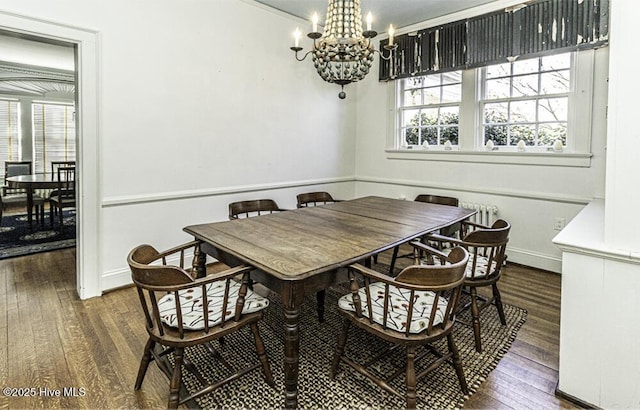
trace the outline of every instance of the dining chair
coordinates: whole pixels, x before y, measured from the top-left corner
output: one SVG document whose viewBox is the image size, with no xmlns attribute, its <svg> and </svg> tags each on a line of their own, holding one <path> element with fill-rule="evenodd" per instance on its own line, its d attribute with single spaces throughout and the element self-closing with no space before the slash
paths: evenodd
<svg viewBox="0 0 640 410">
<path fill-rule="evenodd" d="M 58 173 L 58 169 L 62 167 L 76 167 L 76 161 L 51 161 L 50 166 L 51 164 L 51 179 L 56 180 Z M 42 196 L 49 200 L 53 196 L 58 196 L 58 189 L 52 189 L 48 192 L 42 191 L 47 194 Z M 54 206 L 54 215 L 58 215 L 58 208 Z M 51 203 L 50 206 L 51 209 Z"/>
<path fill-rule="evenodd" d="M 413 241 L 416 262 L 420 262 L 419 253 L 426 252 L 441 262 L 430 265 L 415 264 L 405 268 L 394 278 L 357 264 L 349 266 L 348 271 L 351 292 L 338 299 L 338 311 L 344 319 L 331 366 L 331 377 L 335 379 L 340 363 L 345 363 L 386 391 L 394 395 L 405 398 L 407 408 L 412 409 L 417 406 L 416 382 L 443 363 L 450 363 L 455 370 L 463 394 L 468 394 L 468 388 L 453 333 L 457 308 L 459 301 L 469 254 L 463 247 L 454 247 L 448 255 L 417 241 Z M 360 358 L 349 357 L 344 353 L 350 326 L 355 325 L 370 334 L 389 343 L 388 351 L 366 351 L 372 358 L 364 358 L 365 352 L 360 351 Z M 404 393 L 393 387 L 392 380 L 404 372 L 400 368 L 393 374 L 381 374 L 381 361 L 399 347 L 404 347 L 406 355 L 404 369 L 406 386 Z M 427 352 L 435 353 L 436 360 L 418 367 L 425 370 L 416 375 L 417 362 L 430 357 Z M 434 343 L 445 338 L 448 351 L 437 349 Z"/>
<path fill-rule="evenodd" d="M 413 200 L 415 201 L 456 207 L 460 204 L 458 198 L 453 197 L 424 194 L 420 194 Z M 400 246 L 394 247 L 389 270 L 389 274 L 393 275 L 395 269 L 395 265 L 398 258 L 412 257 L 413 253 L 398 255 Z M 439 233 L 440 233 L 446 236 L 454 236 L 461 228 L 460 222 L 440 229 Z"/>
<path fill-rule="evenodd" d="M 76 167 L 59 167 L 57 170 L 57 187 L 49 198 L 50 212 L 50 223 L 53 228 L 54 210 L 58 213 L 61 232 L 64 228 L 63 215 L 63 209 L 76 207 L 75 173 Z"/>
<path fill-rule="evenodd" d="M 9 188 L 7 178 L 15 176 L 28 175 L 32 175 L 32 161 L 5 161 L 4 183 L 1 194 L 3 198 L 0 208 L 0 219 L 2 214 L 7 208 L 11 208 L 23 206 L 26 207 L 28 203 L 27 198 L 27 191 L 22 188 Z M 44 224 L 44 198 L 34 193 L 32 195 L 36 219 Z"/>
<path fill-rule="evenodd" d="M 170 381 L 168 407 L 172 408 L 208 393 L 260 367 L 267 384 L 275 386 L 264 344 L 259 332 L 258 323 L 263 317 L 263 310 L 270 304 L 267 299 L 250 290 L 247 285 L 252 267 L 242 266 L 221 270 L 197 279 L 192 278 L 191 270 L 185 267 L 186 252 L 193 251 L 196 255 L 196 248 L 200 246 L 200 242 L 192 241 L 162 252 L 147 244 L 138 246 L 129 253 L 127 259 L 142 307 L 148 336 L 135 384 L 135 389 L 140 390 L 150 362 L 154 361 Z M 230 365 L 211 342 L 238 331 L 247 325 L 251 330 L 259 362 L 240 369 Z M 195 364 L 185 358 L 185 353 L 201 345 L 205 346 L 218 360 L 230 375 L 220 380 L 206 382 Z M 183 367 L 192 372 L 205 386 L 197 391 L 181 397 Z M 236 390 L 236 394 L 252 394 L 248 391 Z M 170 353 L 173 358 L 173 365 L 167 358 Z M 240 276 L 242 281 L 234 280 Z"/>
<path fill-rule="evenodd" d="M 302 193 L 297 195 L 297 208 L 321 205 L 332 203 L 340 202 L 342 200 L 337 200 L 332 197 L 328 192 L 309 192 L 307 193 Z"/>
<path fill-rule="evenodd" d="M 274 200 L 268 199 L 260 199 L 256 200 L 248 200 L 229 203 L 229 219 L 231 220 L 256 216 L 276 212 L 287 211 L 284 209 L 280 208 Z"/>
<path fill-rule="evenodd" d="M 498 282 L 501 276 L 501 270 L 507 259 L 505 252 L 509 237 L 511 226 L 507 221 L 500 219 L 493 223 L 491 227 L 467 221 L 463 222 L 463 229 L 467 232 L 461 240 L 437 234 L 428 235 L 428 240 L 433 242 L 446 243 L 452 246 L 461 246 L 468 250 L 470 257 L 466 269 L 464 288 L 470 296 L 470 301 L 458 310 L 461 311 L 471 309 L 471 323 L 460 321 L 473 326 L 476 351 L 482 352 L 480 314 L 486 307 L 493 305 L 496 307 L 501 324 L 506 326 L 506 321 L 500 293 L 498 286 Z M 477 289 L 483 287 L 491 287 L 493 293 L 489 298 L 478 295 Z"/>
<path fill-rule="evenodd" d="M 76 161 L 51 161 L 50 166 L 51 164 L 51 175 L 52 179 L 56 177 L 58 168 L 63 167 L 75 167 L 76 165 Z"/>
</svg>

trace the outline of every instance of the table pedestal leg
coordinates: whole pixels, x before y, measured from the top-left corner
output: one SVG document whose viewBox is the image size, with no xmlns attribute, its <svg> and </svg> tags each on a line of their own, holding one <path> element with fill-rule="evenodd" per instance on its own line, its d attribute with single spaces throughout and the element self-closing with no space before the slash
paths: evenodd
<svg viewBox="0 0 640 410">
<path fill-rule="evenodd" d="M 32 230 L 33 228 L 32 224 L 33 220 L 32 212 L 33 204 L 33 189 L 27 189 L 27 205 L 28 221 L 29 229 Z"/>
</svg>

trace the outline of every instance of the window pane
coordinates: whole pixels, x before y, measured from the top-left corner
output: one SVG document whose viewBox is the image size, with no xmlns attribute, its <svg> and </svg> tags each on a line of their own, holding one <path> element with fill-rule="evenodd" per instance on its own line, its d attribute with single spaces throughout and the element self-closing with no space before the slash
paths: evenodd
<svg viewBox="0 0 640 410">
<path fill-rule="evenodd" d="M 438 104 L 441 102 L 440 99 L 440 93 L 441 91 L 439 87 L 433 87 L 431 88 L 427 88 L 423 90 L 424 105 L 425 104 Z"/>
<path fill-rule="evenodd" d="M 539 106 L 539 116 L 538 121 L 542 122 L 551 121 L 566 121 L 568 117 L 568 100 L 567 96 L 562 98 L 542 99 L 538 100 Z"/>
<path fill-rule="evenodd" d="M 563 53 L 565 54 L 560 54 L 543 57 L 541 60 L 542 70 L 546 71 L 549 70 L 555 70 L 567 68 L 570 68 L 571 54 L 569 53 Z"/>
<path fill-rule="evenodd" d="M 425 87 L 429 87 L 440 86 L 441 84 L 441 79 L 439 74 L 432 74 L 434 75 L 429 75 L 423 76 L 424 82 L 423 86 Z"/>
<path fill-rule="evenodd" d="M 438 141 L 437 131 L 437 127 L 427 127 L 421 129 L 421 134 L 422 142 L 423 144 L 426 140 L 430 145 L 437 145 L 442 143 Z"/>
<path fill-rule="evenodd" d="M 562 71 L 553 72 L 545 73 L 541 74 L 541 94 L 547 94 L 568 93 L 570 89 L 570 80 L 569 82 L 570 73 L 567 69 Z"/>
<path fill-rule="evenodd" d="M 419 116 L 420 110 L 415 109 L 417 110 L 405 110 L 403 113 L 403 121 L 402 123 L 404 127 L 410 126 L 414 126 L 418 125 L 419 121 Z"/>
<path fill-rule="evenodd" d="M 535 145 L 535 125 L 514 125 L 509 127 L 510 137 L 510 145 L 515 145 L 521 140 L 523 140 L 527 146 L 531 146 Z"/>
<path fill-rule="evenodd" d="M 536 122 L 536 106 L 535 101 L 531 100 L 525 101 L 515 101 L 511 102 L 511 113 L 510 122 L 529 122 L 531 123 Z"/>
<path fill-rule="evenodd" d="M 440 124 L 443 125 L 459 124 L 459 107 L 443 107 L 440 111 Z"/>
<path fill-rule="evenodd" d="M 501 99 L 510 97 L 510 78 L 500 78 L 502 79 L 488 80 L 486 83 L 486 89 L 487 99 Z"/>
<path fill-rule="evenodd" d="M 455 84 L 457 85 L 442 86 L 442 103 L 461 102 L 461 84 Z"/>
<path fill-rule="evenodd" d="M 404 89 L 406 89 L 421 88 L 423 83 L 423 77 L 413 77 L 403 80 L 403 85 Z"/>
<path fill-rule="evenodd" d="M 540 124 L 538 132 L 538 144 L 545 146 L 551 146 L 556 140 L 560 140 L 564 146 L 566 143 L 566 138 L 567 128 L 566 123 L 550 123 L 548 124 Z"/>
<path fill-rule="evenodd" d="M 486 78 L 492 78 L 508 76 L 510 75 L 511 63 L 503 63 L 505 64 L 492 65 L 487 67 L 486 72 Z"/>
<path fill-rule="evenodd" d="M 454 127 L 443 127 L 442 129 L 441 138 L 441 142 L 443 143 L 448 140 L 454 145 L 458 145 L 458 127 L 456 126 Z"/>
<path fill-rule="evenodd" d="M 532 75 L 513 77 L 513 90 L 512 97 L 529 96 L 534 96 L 538 94 L 538 74 Z"/>
<path fill-rule="evenodd" d="M 418 128 L 408 128 L 404 130 L 404 139 L 407 145 L 417 145 L 418 143 L 419 133 Z"/>
<path fill-rule="evenodd" d="M 513 63 L 513 75 L 522 74 L 534 73 L 538 72 L 539 66 L 539 61 L 538 57 L 533 59 L 523 60 L 518 60 Z"/>
<path fill-rule="evenodd" d="M 409 90 L 404 92 L 404 96 L 403 103 L 404 101 L 404 106 L 413 106 L 422 104 L 420 96 L 421 96 L 420 90 Z"/>
<path fill-rule="evenodd" d="M 442 74 L 442 83 L 444 84 L 459 83 L 462 81 L 462 72 L 460 71 L 453 71 L 451 72 L 447 72 Z"/>
<path fill-rule="evenodd" d="M 485 145 L 488 140 L 492 140 L 495 146 L 501 145 L 502 146 L 507 145 L 507 126 L 503 125 L 495 125 L 491 126 L 484 126 L 484 136 L 483 145 Z"/>
<path fill-rule="evenodd" d="M 499 124 L 503 124 L 507 123 L 508 119 L 508 103 L 491 103 L 485 104 L 484 115 L 484 120 L 485 124 L 493 124 L 497 123 Z"/>
<path fill-rule="evenodd" d="M 430 109 L 426 109 L 422 110 L 420 125 L 437 125 L 438 123 L 438 110 L 437 108 L 434 108 Z"/>
</svg>

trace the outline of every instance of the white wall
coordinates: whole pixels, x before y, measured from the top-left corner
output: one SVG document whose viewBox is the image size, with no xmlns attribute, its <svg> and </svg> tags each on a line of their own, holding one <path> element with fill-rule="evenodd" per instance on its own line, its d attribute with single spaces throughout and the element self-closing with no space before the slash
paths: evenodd
<svg viewBox="0 0 640 410">
<path fill-rule="evenodd" d="M 313 189 L 326 189 L 343 198 L 353 197 L 356 89 L 351 87 L 347 101 L 337 99 L 338 89 L 325 83 L 317 76 L 310 60 L 298 64 L 289 49 L 292 32 L 300 21 L 240 0 L 118 0 L 106 2 L 27 0 L 6 0 L 0 6 L 0 11 L 97 31 L 100 92 L 98 99 L 100 181 L 101 230 L 94 233 L 99 236 L 102 267 L 102 290 L 130 281 L 125 256 L 134 245 L 145 242 L 164 248 L 188 239 L 181 228 L 192 223 L 226 219 L 228 202 L 239 198 L 274 197 L 285 207 L 295 206 L 295 193 Z"/>
<path fill-rule="evenodd" d="M 595 51 L 593 112 L 592 119 L 591 167 L 573 167 L 452 162 L 388 158 L 386 152 L 389 124 L 388 110 L 394 109 L 388 102 L 388 93 L 393 91 L 393 85 L 378 82 L 378 71 L 373 69 L 371 75 L 358 85 L 356 167 L 357 182 L 355 195 L 360 196 L 373 194 L 396 197 L 404 196 L 411 201 L 419 193 L 428 193 L 458 197 L 462 201 L 498 205 L 500 217 L 506 219 L 513 225 L 508 252 L 510 261 L 557 272 L 561 272 L 561 252 L 550 240 L 558 233 L 554 228 L 555 217 L 564 218 L 568 223 L 592 198 L 604 198 L 604 192 L 608 48 L 603 48 Z"/>
</svg>

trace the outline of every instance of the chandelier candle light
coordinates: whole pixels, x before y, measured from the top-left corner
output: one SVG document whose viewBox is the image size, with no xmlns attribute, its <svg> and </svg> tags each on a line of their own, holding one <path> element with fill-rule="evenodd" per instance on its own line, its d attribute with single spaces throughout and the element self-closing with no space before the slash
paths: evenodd
<svg viewBox="0 0 640 410">
<path fill-rule="evenodd" d="M 372 65 L 375 53 L 379 54 L 382 59 L 389 60 L 397 46 L 393 43 L 394 29 L 390 24 L 388 33 L 389 41 L 382 52 L 375 49 L 371 40 L 379 34 L 371 29 L 373 17 L 370 11 L 366 18 L 366 32 L 362 28 L 362 22 L 360 0 L 329 0 L 325 24 L 323 33 L 318 32 L 318 15 L 314 14 L 312 20 L 312 31 L 306 35 L 313 40 L 313 48 L 300 59 L 297 54 L 304 49 L 300 45 L 301 32 L 297 27 L 294 33 L 294 46 L 289 48 L 295 52 L 295 56 L 298 61 L 303 61 L 310 53 L 317 72 L 323 80 L 340 85 L 342 90 L 339 94 L 339 98 L 343 99 L 347 96 L 343 88 L 347 84 L 361 80 L 367 75 Z M 388 50 L 390 55 L 384 56 L 384 50 Z"/>
</svg>

